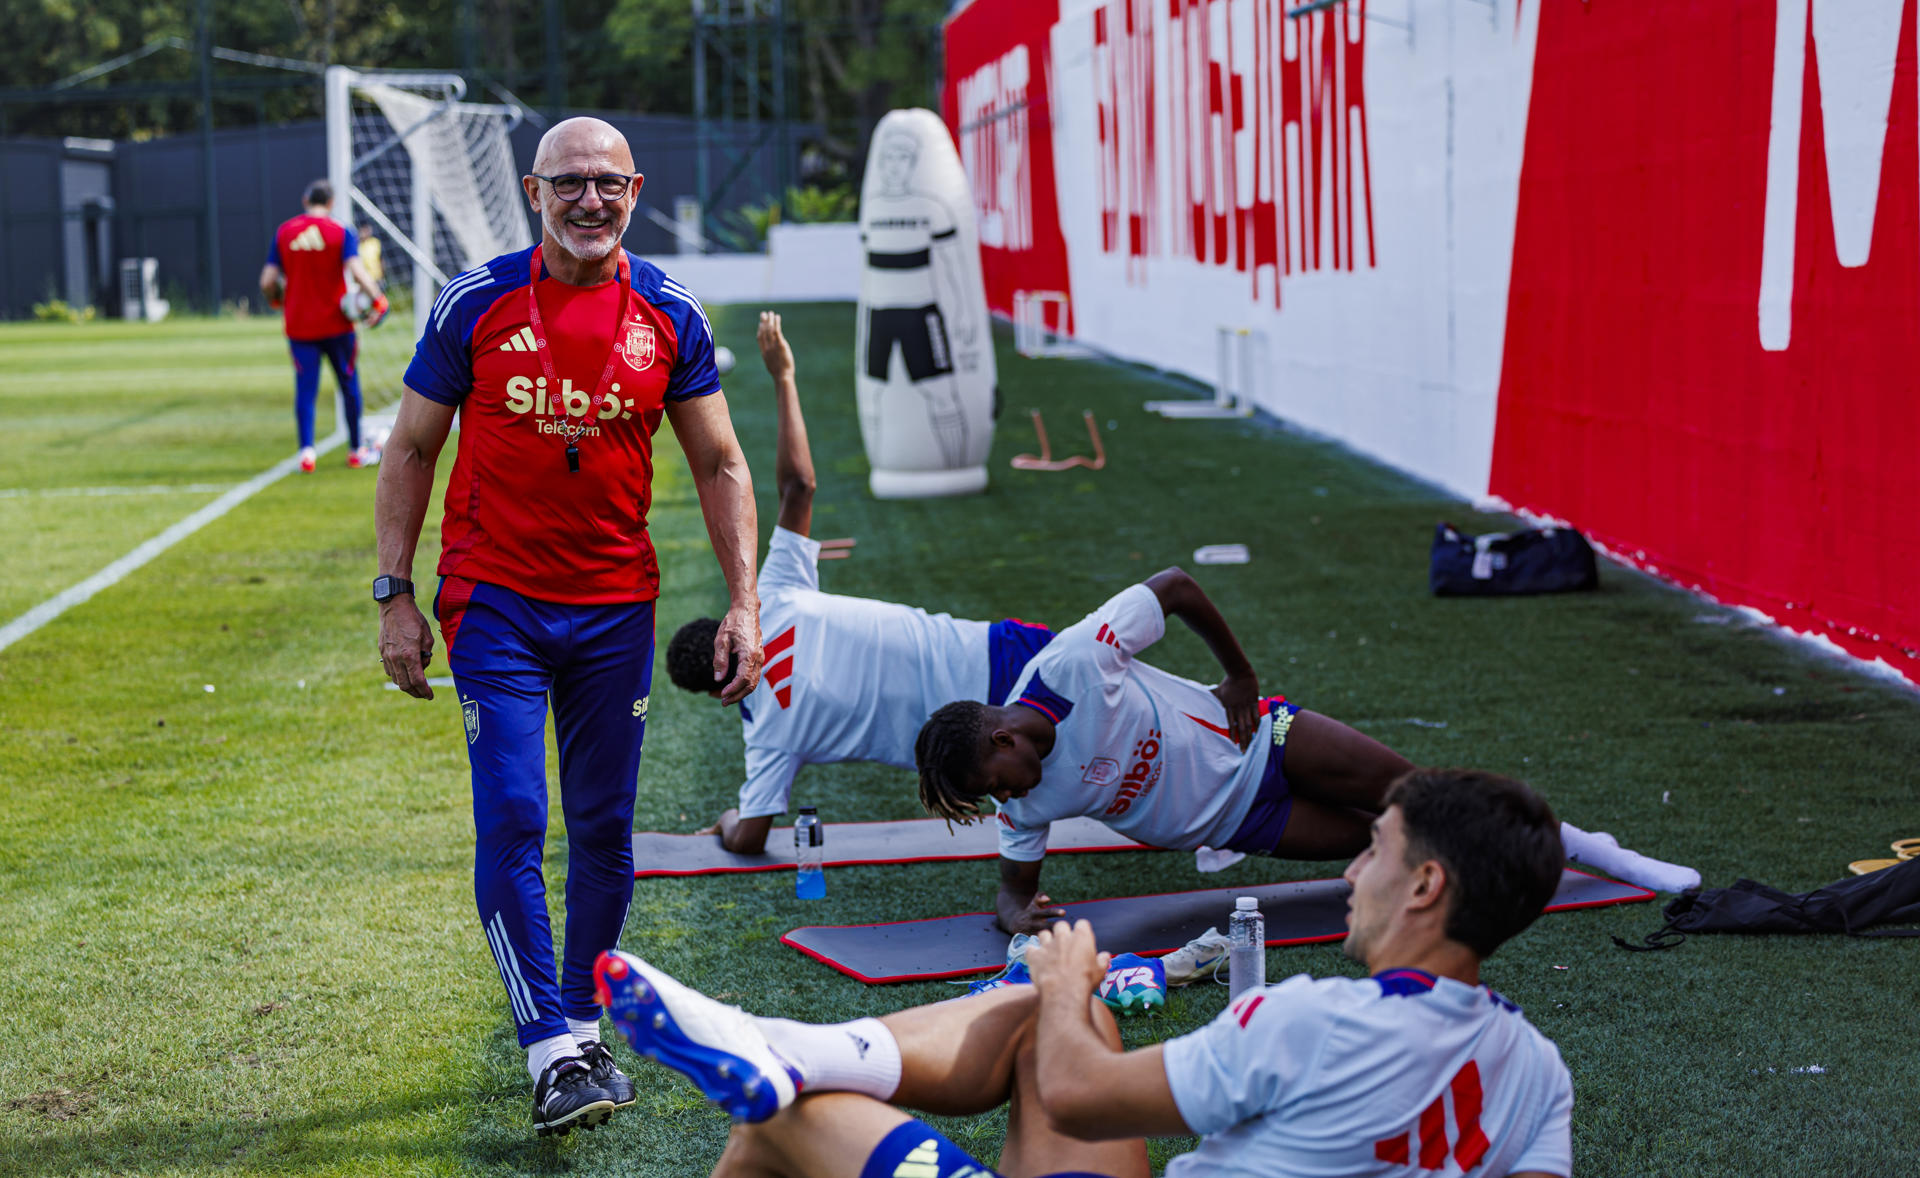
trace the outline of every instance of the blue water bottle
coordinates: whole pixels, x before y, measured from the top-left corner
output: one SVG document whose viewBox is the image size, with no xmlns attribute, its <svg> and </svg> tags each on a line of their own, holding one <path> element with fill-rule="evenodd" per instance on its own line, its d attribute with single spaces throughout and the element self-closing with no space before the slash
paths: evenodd
<svg viewBox="0 0 1920 1178">
<path fill-rule="evenodd" d="M 824 860 L 824 829 L 817 816 L 817 808 L 803 805 L 799 811 L 799 817 L 794 827 L 797 869 L 795 894 L 797 899 L 820 899 L 825 897 Z"/>
</svg>

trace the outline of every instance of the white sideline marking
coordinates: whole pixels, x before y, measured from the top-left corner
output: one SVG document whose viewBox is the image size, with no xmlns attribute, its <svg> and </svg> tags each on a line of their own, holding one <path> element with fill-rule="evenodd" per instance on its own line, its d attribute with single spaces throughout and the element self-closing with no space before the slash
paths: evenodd
<svg viewBox="0 0 1920 1178">
<path fill-rule="evenodd" d="M 66 589 L 0 627 L 0 651 L 39 629 L 70 609 L 85 602 L 99 592 L 114 585 L 202 527 L 224 515 L 261 490 L 300 468 L 297 453 L 233 488 L 86 579 Z M 345 431 L 337 431 L 316 445 L 316 455 L 325 455 L 345 443 Z"/>
<path fill-rule="evenodd" d="M 444 677 L 429 677 L 426 681 L 430 687 L 444 687 L 451 688 L 455 686 L 455 681 L 452 676 Z M 389 681 L 382 685 L 386 690 L 395 691 L 401 690 L 398 684 Z"/>
<path fill-rule="evenodd" d="M 299 458 L 296 454 L 229 490 L 216 499 L 142 544 L 95 574 L 48 599 L 0 627 L 0 651 L 32 633 L 70 609 L 125 578 L 186 537 L 231 511 L 251 496 L 299 469 Z M 398 411 L 397 403 L 362 416 L 362 429 L 375 424 L 391 428 Z M 316 457 L 326 455 L 346 443 L 345 430 L 339 429 L 316 444 Z"/>
<path fill-rule="evenodd" d="M 190 484 L 180 485 L 162 484 L 142 486 L 110 486 L 42 489 L 30 488 L 0 489 L 0 499 L 71 497 L 157 495 L 162 494 L 196 494 L 220 492 L 232 488 L 234 484 Z"/>
</svg>

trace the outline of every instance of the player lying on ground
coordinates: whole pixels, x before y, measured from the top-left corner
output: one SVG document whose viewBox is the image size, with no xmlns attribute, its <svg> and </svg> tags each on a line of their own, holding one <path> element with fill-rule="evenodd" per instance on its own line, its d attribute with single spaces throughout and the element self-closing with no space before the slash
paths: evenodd
<svg viewBox="0 0 1920 1178">
<path fill-rule="evenodd" d="M 767 666 L 759 689 L 740 703 L 748 767 L 737 808 L 726 809 L 708 832 L 719 834 L 727 850 L 750 855 L 762 851 L 774 817 L 786 812 L 795 775 L 806 764 L 865 760 L 913 769 L 913 740 L 929 712 L 950 699 L 1002 699 L 1027 660 L 1053 636 L 1050 630 L 1013 619 L 992 623 L 963 620 L 905 605 L 819 591 L 819 544 L 809 538 L 815 477 L 790 351 L 777 313 L 765 312 L 760 319 L 757 342 L 776 389 L 778 409 L 776 480 L 780 495 L 777 522 L 758 581 Z M 702 618 L 683 625 L 668 645 L 668 675 L 682 689 L 719 696 L 711 655 L 716 620 Z"/>
<path fill-rule="evenodd" d="M 1203 1029 L 1141 1050 L 1125 1051 L 1101 1003 L 1088 1000 L 1107 967 L 1088 923 L 1054 925 L 1027 953 L 1033 983 L 831 1027 L 752 1017 L 693 992 L 638 958 L 614 951 L 596 964 L 599 995 L 638 1052 L 689 1075 L 713 1101 L 739 1117 L 715 1175 L 990 1177 L 994 1172 L 894 1104 L 942 1115 L 968 1115 L 1011 1102 L 999 1171 L 1014 1178 L 1042 1175 L 1146 1176 L 1144 1137 L 1201 1134 L 1200 1147 L 1168 1164 L 1165 1174 L 1263 1176 L 1461 1172 L 1491 1175 L 1570 1175 L 1571 1080 L 1556 1048 L 1514 1006 L 1480 983 L 1480 963 L 1537 917 L 1557 885 L 1564 853 L 1550 808 L 1521 782 L 1460 770 L 1415 770 L 1394 784 L 1364 852 L 1350 865 L 1347 954 L 1370 970 L 1369 979 L 1296 977 L 1243 995 Z"/>
<path fill-rule="evenodd" d="M 1034 932 L 1063 913 L 1038 887 L 1051 822 L 1073 816 L 1091 816 L 1141 843 L 1171 849 L 1213 848 L 1292 859 L 1333 860 L 1358 853 L 1390 783 L 1411 766 L 1399 754 L 1344 724 L 1279 698 L 1260 699 L 1255 674 L 1230 629 L 1196 581 L 1172 567 L 1123 591 L 1033 656 L 1004 706 L 959 700 L 934 711 L 915 742 L 921 801 L 935 815 L 966 824 L 982 817 L 981 800 L 991 796 L 998 805 L 1001 884 L 995 901 L 1000 926 L 1010 933 Z M 1158 670 L 1134 657 L 1164 636 L 1167 616 L 1178 616 L 1203 637 L 1226 676 L 1213 688 Z M 1698 885 L 1698 874 L 1613 848 L 1611 839 L 1566 827 L 1564 837 L 1601 857 L 1584 859 L 1606 869 L 1634 868 L 1643 879 L 1663 869 L 1683 886 Z"/>
</svg>

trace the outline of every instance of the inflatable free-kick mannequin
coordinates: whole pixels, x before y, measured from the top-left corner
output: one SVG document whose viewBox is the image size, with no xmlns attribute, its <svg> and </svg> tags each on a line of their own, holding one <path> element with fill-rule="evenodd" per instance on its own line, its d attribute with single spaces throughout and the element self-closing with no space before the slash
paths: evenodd
<svg viewBox="0 0 1920 1178">
<path fill-rule="evenodd" d="M 871 466 L 870 489 L 880 499 L 976 493 L 987 486 L 986 458 L 991 444 L 996 372 L 970 189 L 948 129 L 931 110 L 890 111 L 875 129 L 862 189 L 860 224 L 864 255 L 856 339 L 856 391 L 864 446 Z"/>
</svg>

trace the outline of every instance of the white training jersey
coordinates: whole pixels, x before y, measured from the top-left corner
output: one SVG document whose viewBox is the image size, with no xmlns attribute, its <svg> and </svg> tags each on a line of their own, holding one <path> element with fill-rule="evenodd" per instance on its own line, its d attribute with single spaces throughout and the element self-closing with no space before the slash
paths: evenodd
<svg viewBox="0 0 1920 1178">
<path fill-rule="evenodd" d="M 1294 977 L 1241 996 L 1208 1026 L 1166 1043 L 1162 1062 L 1181 1118 L 1203 1139 L 1198 1148 L 1168 1164 L 1166 1178 L 1222 1175 L 1267 1178 L 1498 1176 L 1529 1171 L 1571 1176 L 1571 1079 L 1555 1045 L 1528 1022 L 1518 1008 L 1488 989 L 1413 970 L 1393 970 L 1368 979 Z"/>
<path fill-rule="evenodd" d="M 958 699 L 984 699 L 989 687 L 989 623 L 957 619 L 900 604 L 820 592 L 818 573 L 819 543 L 789 530 L 776 527 L 758 579 L 765 660 L 761 682 L 742 704 L 747 776 L 740 792 L 739 814 L 743 819 L 785 813 L 795 773 L 805 764 L 857 760 L 877 761 L 912 770 L 917 733 L 934 709 Z"/>
<path fill-rule="evenodd" d="M 1153 590 L 1141 583 L 1122 591 L 1080 622 L 1062 632 L 1030 661 L 1005 702 L 1030 706 L 1055 721 L 1054 749 L 1041 761 L 1042 779 L 1033 791 L 998 805 L 999 851 L 1004 858 L 1032 862 L 1044 857 L 1050 823 L 1064 818 L 1089 815 L 1136 841 L 1172 850 L 1225 845 L 1244 820 L 1257 793 L 1271 746 L 1272 717 L 1265 717 L 1245 753 L 1231 740 L 1224 707 L 1207 687 L 1136 661 L 1135 655 L 1165 635 L 1165 614 Z"/>
</svg>

